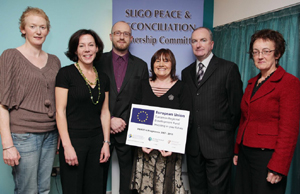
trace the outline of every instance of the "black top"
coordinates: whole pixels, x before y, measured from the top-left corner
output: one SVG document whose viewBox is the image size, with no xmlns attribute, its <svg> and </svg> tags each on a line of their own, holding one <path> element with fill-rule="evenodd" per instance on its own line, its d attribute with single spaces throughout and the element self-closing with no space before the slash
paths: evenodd
<svg viewBox="0 0 300 194">
<path fill-rule="evenodd" d="M 66 114 L 69 133 L 70 137 L 89 137 L 97 135 L 102 133 L 102 127 L 100 118 L 102 106 L 105 98 L 105 92 L 109 91 L 109 80 L 106 74 L 98 72 L 99 76 L 100 84 L 100 91 L 101 93 L 98 105 L 94 105 L 91 100 L 91 96 L 86 82 L 74 64 L 68 66 L 61 68 L 58 73 L 56 79 L 56 87 L 60 87 L 68 89 L 68 97 L 67 101 Z M 92 93 L 94 102 L 97 102 L 99 92 L 97 84 L 94 88 L 90 88 Z"/>
<path fill-rule="evenodd" d="M 146 105 L 155 106 L 166 108 L 170 108 L 186 110 L 190 110 L 191 106 L 191 102 L 188 98 L 190 93 L 188 89 L 185 85 L 184 83 L 179 80 L 163 95 L 159 97 L 154 94 L 150 85 L 149 80 L 144 80 L 142 83 L 142 93 L 141 91 L 142 100 L 140 104 Z"/>
<path fill-rule="evenodd" d="M 254 95 L 262 85 L 264 83 L 268 80 L 275 71 L 273 72 L 269 75 L 269 76 L 265 78 L 266 79 L 261 82 L 262 83 L 257 84 L 259 79 L 261 78 L 261 76 L 256 80 L 255 87 L 254 87 L 251 95 L 251 99 Z"/>
</svg>

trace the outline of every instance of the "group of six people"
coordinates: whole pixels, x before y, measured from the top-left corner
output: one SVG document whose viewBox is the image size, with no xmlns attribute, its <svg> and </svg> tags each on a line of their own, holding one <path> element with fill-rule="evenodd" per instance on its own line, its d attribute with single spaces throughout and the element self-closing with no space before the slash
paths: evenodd
<svg viewBox="0 0 300 194">
<path fill-rule="evenodd" d="M 115 149 L 118 158 L 120 170 L 120 193 L 169 194 L 186 194 L 181 175 L 182 155 L 168 151 L 148 148 L 137 148 L 125 144 L 131 105 L 135 103 L 146 105 L 186 110 L 191 112 L 188 130 L 186 148 L 187 165 L 190 190 L 192 194 L 262 194 L 273 193 L 284 194 L 286 186 L 288 171 L 296 145 L 299 131 L 300 109 L 300 84 L 299 79 L 288 73 L 278 64 L 285 50 L 285 41 L 279 32 L 267 29 L 255 32 L 251 38 L 249 53 L 260 73 L 249 81 L 243 95 L 242 82 L 238 67 L 235 63 L 219 58 L 212 53 L 214 44 L 212 33 L 208 28 L 202 27 L 195 29 L 191 36 L 191 44 L 196 60 L 182 71 L 181 82 L 176 75 L 176 62 L 174 54 L 168 49 L 158 49 L 151 58 L 150 70 L 151 74 L 149 79 L 147 63 L 129 52 L 129 46 L 133 37 L 129 25 L 122 21 L 115 23 L 112 28 L 110 38 L 113 47 L 111 51 L 103 54 L 103 42 L 93 30 L 80 29 L 71 36 L 66 55 L 74 63 L 62 68 L 58 58 L 43 51 L 42 46 L 50 30 L 50 22 L 44 11 L 38 8 L 28 7 L 23 13 L 20 19 L 21 36 L 25 38 L 25 42 L 22 46 L 4 51 L 0 58 L 0 128 L 4 162 L 11 167 L 15 185 L 14 193 L 30 194 L 36 193 L 45 194 L 50 192 L 50 176 L 55 153 L 59 147 L 62 189 L 65 194 L 80 194 L 105 193 L 111 154 Z M 237 168 L 234 190 L 230 188 L 232 159 Z M 235 146 L 234 142 L 235 130 L 239 126 Z"/>
</svg>

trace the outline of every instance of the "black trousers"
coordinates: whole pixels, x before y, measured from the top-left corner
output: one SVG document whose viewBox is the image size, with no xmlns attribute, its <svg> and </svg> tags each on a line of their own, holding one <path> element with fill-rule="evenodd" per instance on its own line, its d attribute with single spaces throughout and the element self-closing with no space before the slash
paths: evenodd
<svg viewBox="0 0 300 194">
<path fill-rule="evenodd" d="M 112 156 L 112 154 L 114 150 L 116 151 L 118 159 L 120 171 L 120 179 L 118 180 L 111 180 L 114 181 L 120 181 L 120 185 L 119 192 L 121 194 L 132 194 L 137 192 L 130 190 L 130 185 L 132 170 L 133 163 L 133 159 L 135 147 L 126 145 L 125 143 L 117 143 L 113 137 L 111 137 L 111 141 L 110 152 Z M 105 178 L 103 179 L 107 180 L 108 174 L 109 164 L 111 163 L 110 160 L 104 165 L 106 165 L 105 170 Z"/>
<path fill-rule="evenodd" d="M 270 183 L 266 181 L 268 171 L 267 167 L 268 163 L 272 156 L 274 150 L 266 149 L 263 150 L 259 148 L 252 148 L 241 145 L 240 150 L 238 156 L 238 163 L 236 171 L 235 190 L 235 194 L 284 194 L 285 192 L 287 180 L 284 176 L 279 183 L 275 184 Z"/>
<path fill-rule="evenodd" d="M 106 178 L 104 181 L 104 174 L 106 165 L 100 164 L 99 162 L 101 150 L 103 143 L 103 135 L 98 135 L 93 137 L 79 138 L 71 138 L 71 142 L 76 152 L 79 164 L 78 166 L 69 166 L 65 161 L 64 150 L 61 145 L 59 154 L 61 173 L 61 179 L 63 194 L 106 194 Z"/>
<path fill-rule="evenodd" d="M 187 154 L 187 159 L 188 175 L 191 194 L 230 194 L 230 183 L 231 175 L 232 157 L 228 158 L 214 159 L 207 159 L 199 152 L 198 156 L 194 156 Z"/>
</svg>

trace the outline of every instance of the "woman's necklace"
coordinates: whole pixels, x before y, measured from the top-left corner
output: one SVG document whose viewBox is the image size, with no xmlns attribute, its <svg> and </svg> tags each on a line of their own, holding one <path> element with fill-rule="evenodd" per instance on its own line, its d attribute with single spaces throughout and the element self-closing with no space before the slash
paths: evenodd
<svg viewBox="0 0 300 194">
<path fill-rule="evenodd" d="M 80 73 L 86 82 L 91 85 L 96 85 L 98 80 L 97 81 L 98 77 L 97 71 L 93 65 L 93 68 L 94 72 L 95 72 L 97 77 L 94 83 L 90 82 L 85 76 L 82 71 L 77 61 L 76 65 Z"/>
<path fill-rule="evenodd" d="M 96 105 L 99 103 L 100 95 L 101 95 L 100 88 L 100 82 L 99 78 L 98 73 L 95 67 L 93 65 L 93 69 L 96 75 L 96 79 L 95 83 L 91 83 L 85 76 L 82 71 L 77 61 L 76 66 L 78 69 L 81 75 L 84 79 L 89 90 L 90 96 L 92 97 L 90 97 L 93 104 Z M 98 97 L 96 102 L 93 101 L 93 96 L 91 90 L 91 86 L 89 85 L 96 85 L 98 82 Z"/>
</svg>

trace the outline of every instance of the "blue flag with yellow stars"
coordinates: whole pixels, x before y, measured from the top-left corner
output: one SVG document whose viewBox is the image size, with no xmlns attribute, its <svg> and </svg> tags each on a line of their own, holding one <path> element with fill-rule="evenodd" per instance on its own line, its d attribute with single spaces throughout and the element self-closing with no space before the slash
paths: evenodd
<svg viewBox="0 0 300 194">
<path fill-rule="evenodd" d="M 154 110 L 150 110 L 137 108 L 133 108 L 132 113 L 132 115 L 131 122 L 144 124 L 151 125 L 153 124 L 154 112 Z"/>
</svg>

